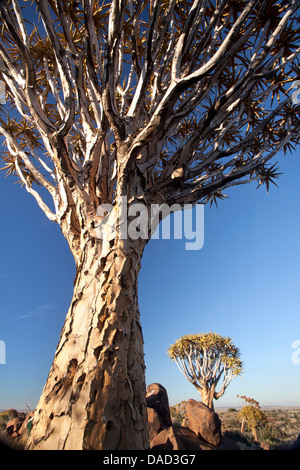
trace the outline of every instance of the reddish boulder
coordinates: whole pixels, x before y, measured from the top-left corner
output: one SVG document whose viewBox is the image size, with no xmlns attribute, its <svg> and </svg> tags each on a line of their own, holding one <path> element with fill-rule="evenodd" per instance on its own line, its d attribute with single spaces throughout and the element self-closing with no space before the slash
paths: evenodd
<svg viewBox="0 0 300 470">
<path fill-rule="evenodd" d="M 221 435 L 221 422 L 217 414 L 202 403 L 194 400 L 188 400 L 186 408 L 187 420 L 187 426 L 173 426 L 171 418 L 168 397 L 166 389 L 161 385 L 157 383 L 153 383 L 147 387 L 146 401 L 147 405 L 149 437 L 151 450 L 174 450 L 178 451 L 209 450 L 240 450 L 234 441 Z"/>
<path fill-rule="evenodd" d="M 168 397 L 166 389 L 161 385 L 157 383 L 151 383 L 147 388 L 146 397 L 146 401 L 147 407 L 155 410 L 158 414 L 164 427 L 168 427 L 172 425 Z"/>
<path fill-rule="evenodd" d="M 174 431 L 174 427 L 171 427 L 164 429 L 155 436 L 150 442 L 150 450 L 184 450 L 184 447 L 179 435 Z"/>
<path fill-rule="evenodd" d="M 164 429 L 171 426 L 172 424 L 169 405 L 168 397 L 166 389 L 161 385 L 157 383 L 152 383 L 147 387 L 146 400 L 148 420 L 149 437 L 151 441 L 154 437 L 154 436 Z"/>
<path fill-rule="evenodd" d="M 148 408 L 147 406 L 148 424 L 148 429 L 150 442 L 154 437 L 154 436 L 164 429 L 161 419 L 159 415 L 153 408 Z"/>
<path fill-rule="evenodd" d="M 150 449 L 153 450 L 214 450 L 213 446 L 203 441 L 197 437 L 195 433 L 188 428 L 184 427 L 176 426 L 172 426 L 163 430 L 152 439 L 150 443 Z"/>
<path fill-rule="evenodd" d="M 198 437 L 203 439 L 209 443 L 215 446 L 219 446 L 221 442 L 221 422 L 217 413 L 216 413 L 204 404 L 201 402 L 190 399 L 187 403 L 186 408 L 186 413 L 189 423 L 189 427 Z"/>
<path fill-rule="evenodd" d="M 271 450 L 271 445 L 268 443 L 264 441 L 260 443 L 260 449 L 263 450 Z"/>
<path fill-rule="evenodd" d="M 179 426 L 175 428 L 175 432 L 179 435 L 184 447 L 184 450 L 215 450 L 213 446 L 207 442 L 198 437 L 190 428 L 186 427 L 181 427 Z"/>
<path fill-rule="evenodd" d="M 9 421 L 6 425 L 6 433 L 10 436 L 14 438 L 17 438 L 19 435 L 19 431 L 23 423 L 25 418 L 23 417 L 16 417 Z"/>
</svg>

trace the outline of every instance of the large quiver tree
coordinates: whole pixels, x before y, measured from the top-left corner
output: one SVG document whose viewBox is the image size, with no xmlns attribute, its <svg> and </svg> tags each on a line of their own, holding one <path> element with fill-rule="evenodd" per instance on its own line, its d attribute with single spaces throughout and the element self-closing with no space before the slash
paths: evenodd
<svg viewBox="0 0 300 470">
<path fill-rule="evenodd" d="M 117 213 L 121 199 L 126 197 L 129 205 L 139 201 L 149 212 L 151 204 L 211 202 L 224 197 L 223 192 L 227 187 L 254 181 L 268 185 L 279 174 L 275 165 L 269 162 L 278 151 L 292 149 L 299 139 L 299 107 L 290 89 L 298 76 L 299 33 L 296 0 L 206 1 L 163 1 L 35 0 L 40 22 L 33 19 L 35 10 L 28 1 L 1 0 L 1 17 L 0 74 L 6 88 L 6 104 L 1 106 L 0 128 L 8 149 L 2 153 L 7 173 L 17 175 L 19 181 L 36 200 L 48 218 L 59 224 L 75 258 L 77 272 L 73 297 L 48 379 L 37 407 L 28 448 L 49 449 L 142 449 L 148 446 L 145 405 L 143 346 L 137 299 L 137 280 L 142 253 L 148 238 L 126 237 L 107 231 L 100 239 L 95 229 L 106 215 L 105 210 L 97 211 L 98 205 L 113 204 Z"/>
</svg>

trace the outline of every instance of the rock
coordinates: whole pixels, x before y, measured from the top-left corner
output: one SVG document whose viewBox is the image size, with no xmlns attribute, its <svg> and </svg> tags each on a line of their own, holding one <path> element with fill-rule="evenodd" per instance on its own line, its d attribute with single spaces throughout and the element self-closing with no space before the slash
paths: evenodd
<svg viewBox="0 0 300 470">
<path fill-rule="evenodd" d="M 187 451 L 200 450 L 240 450 L 239 446 L 230 438 L 223 436 L 222 435 L 221 444 L 217 446 L 211 444 L 198 437 L 192 430 L 187 427 L 177 426 L 172 426 L 163 430 L 154 437 L 150 442 L 150 450 L 183 450 Z"/>
<path fill-rule="evenodd" d="M 177 426 L 171 426 L 163 430 L 152 439 L 150 443 L 150 449 L 153 450 L 213 450 L 213 446 L 205 442 L 198 438 L 196 434 L 188 428 Z"/>
<path fill-rule="evenodd" d="M 147 407 L 152 408 L 158 413 L 162 420 L 163 425 L 167 427 L 171 426 L 172 424 L 169 405 L 168 397 L 166 389 L 161 385 L 157 383 L 153 383 L 147 387 L 146 400 Z"/>
<path fill-rule="evenodd" d="M 190 428 L 186 427 L 182 427 L 178 426 L 180 427 L 176 427 L 176 431 L 179 435 L 183 444 L 184 448 L 184 450 L 215 450 L 213 446 L 207 442 L 199 438 Z"/>
<path fill-rule="evenodd" d="M 241 450 L 240 448 L 233 439 L 230 439 L 229 437 L 222 435 L 221 442 L 219 446 L 218 445 L 217 450 Z"/>
<path fill-rule="evenodd" d="M 170 427 L 172 424 L 170 412 L 169 405 L 168 397 L 166 389 L 161 385 L 157 383 L 152 383 L 147 388 L 146 399 L 148 418 L 149 437 L 151 441 L 154 436 L 160 432 L 164 429 Z"/>
<path fill-rule="evenodd" d="M 296 440 L 292 446 L 291 445 L 291 450 L 300 450 L 300 434 L 299 434 Z"/>
<path fill-rule="evenodd" d="M 150 442 L 150 450 L 184 450 L 184 447 L 179 435 L 173 430 L 176 429 L 172 426 L 165 429 L 158 433 Z"/>
<path fill-rule="evenodd" d="M 215 446 L 219 446 L 221 442 L 221 422 L 218 415 L 211 409 L 201 402 L 190 399 L 187 403 L 186 408 L 186 413 L 188 420 L 189 424 L 189 428 L 200 438 Z"/>
<path fill-rule="evenodd" d="M 3 435 L 0 431 L 0 451 L 15 450 L 24 450 L 24 446 L 18 442 L 12 439 L 8 439 L 7 436 Z"/>
<path fill-rule="evenodd" d="M 19 435 L 19 431 L 24 421 L 24 417 L 16 417 L 9 421 L 6 425 L 6 433 L 10 436 L 14 438 L 17 438 Z"/>
<path fill-rule="evenodd" d="M 221 434 L 221 422 L 218 415 L 212 410 L 202 403 L 191 399 L 187 402 L 186 409 L 186 413 L 187 417 L 184 421 L 185 424 L 181 426 L 173 426 L 172 423 L 167 392 L 165 388 L 159 383 L 153 383 L 147 387 L 146 399 L 148 418 L 150 450 L 181 450 L 185 451 L 202 450 L 240 450 L 239 446 L 231 439 Z"/>
<path fill-rule="evenodd" d="M 149 436 L 150 442 L 154 437 L 154 436 L 164 429 L 164 426 L 162 425 L 162 421 L 158 413 L 152 408 L 147 408 L 148 420 L 148 426 Z"/>
<path fill-rule="evenodd" d="M 260 450 L 271 450 L 271 445 L 268 443 L 264 441 L 260 443 Z"/>
</svg>

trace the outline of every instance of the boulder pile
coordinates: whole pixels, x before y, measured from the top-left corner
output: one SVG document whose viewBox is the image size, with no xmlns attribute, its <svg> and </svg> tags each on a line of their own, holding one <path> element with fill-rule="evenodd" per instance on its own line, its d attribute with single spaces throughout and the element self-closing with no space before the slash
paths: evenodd
<svg viewBox="0 0 300 470">
<path fill-rule="evenodd" d="M 12 439 L 19 440 L 24 436 L 29 434 L 32 419 L 34 412 L 31 412 L 26 415 L 21 415 L 12 419 L 11 420 L 7 422 L 5 430 L 7 436 Z"/>
<path fill-rule="evenodd" d="M 173 426 L 171 418 L 168 397 L 166 389 L 160 384 L 153 383 L 147 387 L 146 401 L 148 416 L 148 422 L 150 445 L 150 449 L 155 450 L 240 450 L 238 446 L 231 440 L 222 435 L 221 430 L 221 422 L 217 413 L 216 413 L 201 402 L 190 399 L 187 403 L 186 407 L 186 411 L 188 426 Z"/>
</svg>

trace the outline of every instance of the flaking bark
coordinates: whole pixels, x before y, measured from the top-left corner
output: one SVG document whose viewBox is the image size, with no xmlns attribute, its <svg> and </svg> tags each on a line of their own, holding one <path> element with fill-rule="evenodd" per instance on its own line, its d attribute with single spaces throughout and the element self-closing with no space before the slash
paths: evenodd
<svg viewBox="0 0 300 470">
<path fill-rule="evenodd" d="M 80 272 L 77 278 L 72 301 L 61 335 L 51 370 L 35 413 L 33 426 L 28 444 L 28 449 L 78 449 L 146 449 L 148 445 L 147 428 L 145 424 L 146 417 L 143 342 L 137 298 L 137 280 L 144 243 L 140 242 L 133 244 L 116 240 L 108 253 L 101 251 L 99 241 L 93 240 L 86 247 Z"/>
</svg>

